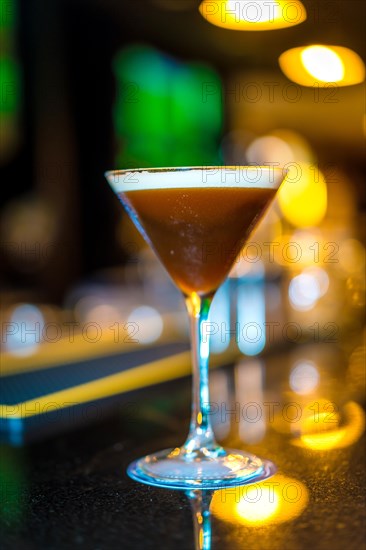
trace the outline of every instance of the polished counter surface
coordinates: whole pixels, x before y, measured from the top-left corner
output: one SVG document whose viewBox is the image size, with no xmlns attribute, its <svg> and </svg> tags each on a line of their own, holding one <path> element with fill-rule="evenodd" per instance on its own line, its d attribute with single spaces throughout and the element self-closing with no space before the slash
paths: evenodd
<svg viewBox="0 0 366 550">
<path fill-rule="evenodd" d="M 138 484 L 126 476 L 126 467 L 132 459 L 152 451 L 176 446 L 184 441 L 189 421 L 190 382 L 187 378 L 133 393 L 116 408 L 106 414 L 99 414 L 97 408 L 84 425 L 32 441 L 20 446 L 3 446 L 1 475 L 2 503 L 0 521 L 3 548 L 31 549 L 35 548 L 60 549 L 73 548 L 102 550 L 114 548 L 184 550 L 194 548 L 267 550 L 340 549 L 365 549 L 365 458 L 364 415 L 359 390 L 359 363 L 344 364 L 339 350 L 324 346 L 311 346 L 265 360 L 248 358 L 214 371 L 211 380 L 211 396 L 213 420 L 218 439 L 227 446 L 243 448 L 274 460 L 279 472 L 267 481 L 245 487 L 189 495 L 179 491 L 160 489 Z"/>
</svg>

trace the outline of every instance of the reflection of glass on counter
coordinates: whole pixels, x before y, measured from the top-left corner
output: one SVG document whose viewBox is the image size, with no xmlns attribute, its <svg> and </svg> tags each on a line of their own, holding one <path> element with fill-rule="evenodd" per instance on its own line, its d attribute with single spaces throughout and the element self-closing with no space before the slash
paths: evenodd
<svg viewBox="0 0 366 550">
<path fill-rule="evenodd" d="M 211 412 L 214 426 L 219 440 L 226 439 L 234 440 L 236 445 L 242 443 L 257 445 L 273 431 L 286 437 L 288 442 L 300 447 L 315 450 L 328 450 L 350 446 L 360 438 L 365 429 L 365 415 L 357 400 L 363 399 L 362 384 L 359 379 L 364 370 L 365 347 L 358 347 L 352 354 L 347 368 L 346 356 L 340 354 L 338 346 L 327 344 L 300 345 L 291 352 L 268 356 L 262 360 L 241 357 L 232 371 L 219 370 L 212 375 L 212 395 Z"/>
</svg>

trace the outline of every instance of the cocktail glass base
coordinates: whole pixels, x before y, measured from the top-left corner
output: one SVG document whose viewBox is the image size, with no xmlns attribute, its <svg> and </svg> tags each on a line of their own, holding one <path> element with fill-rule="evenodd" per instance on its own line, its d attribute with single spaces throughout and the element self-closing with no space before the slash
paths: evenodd
<svg viewBox="0 0 366 550">
<path fill-rule="evenodd" d="M 139 459 L 130 464 L 127 471 L 129 476 L 135 480 L 150 485 L 174 489 L 204 489 L 211 490 L 259 482 L 272 476 L 276 471 L 276 467 L 272 462 L 240 450 L 227 449 L 219 448 L 220 452 L 213 452 L 203 449 L 197 452 L 187 453 L 184 448 L 169 449 L 152 454 Z"/>
</svg>

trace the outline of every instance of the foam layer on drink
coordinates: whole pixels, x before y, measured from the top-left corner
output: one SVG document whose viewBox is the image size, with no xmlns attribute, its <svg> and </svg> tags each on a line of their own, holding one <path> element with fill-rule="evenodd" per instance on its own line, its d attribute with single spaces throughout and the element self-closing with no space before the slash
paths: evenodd
<svg viewBox="0 0 366 550">
<path fill-rule="evenodd" d="M 164 168 L 112 171 L 106 173 L 107 180 L 116 194 L 130 191 L 145 190 L 189 188 L 248 188 L 277 189 L 286 174 L 281 168 L 274 167 L 252 166 L 232 167 L 226 166 L 224 167 L 198 168 Z"/>
</svg>

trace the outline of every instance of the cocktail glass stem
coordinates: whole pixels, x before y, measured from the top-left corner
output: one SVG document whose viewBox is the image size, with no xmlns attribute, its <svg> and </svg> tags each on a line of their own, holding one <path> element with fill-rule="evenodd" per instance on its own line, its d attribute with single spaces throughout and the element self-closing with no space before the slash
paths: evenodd
<svg viewBox="0 0 366 550">
<path fill-rule="evenodd" d="M 208 319 L 210 307 L 213 299 L 213 294 L 200 297 L 197 293 L 193 293 L 186 298 L 186 304 L 189 315 L 191 335 L 192 369 L 193 375 L 192 398 L 192 411 L 189 434 L 187 439 L 183 447 L 184 452 L 187 457 L 195 458 L 199 456 L 219 456 L 223 449 L 216 443 L 211 423 L 211 408 L 209 394 L 209 328 L 204 326 Z"/>
</svg>

